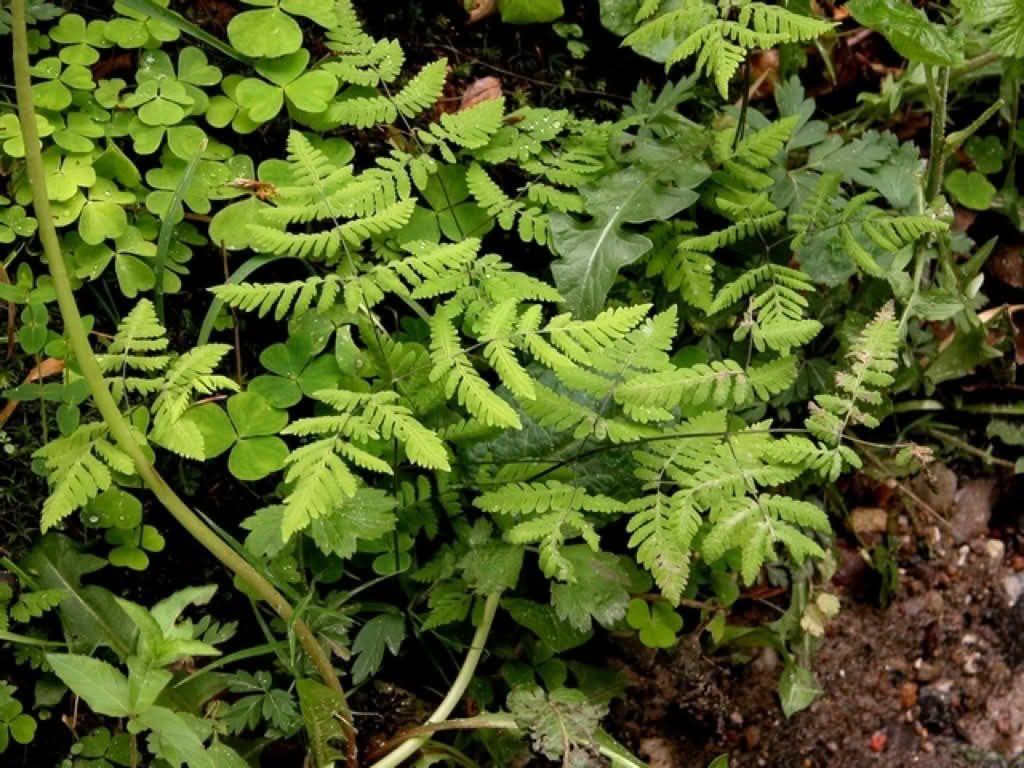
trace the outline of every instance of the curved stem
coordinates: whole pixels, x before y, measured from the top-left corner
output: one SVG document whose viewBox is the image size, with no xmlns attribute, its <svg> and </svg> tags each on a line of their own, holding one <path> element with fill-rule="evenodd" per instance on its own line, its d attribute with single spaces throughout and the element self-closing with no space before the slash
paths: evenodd
<svg viewBox="0 0 1024 768">
<path fill-rule="evenodd" d="M 149 462 L 110 393 L 92 349 L 76 303 L 49 206 L 30 81 L 25 9 L 25 0 L 13 0 L 11 9 L 17 101 L 25 150 L 25 163 L 31 186 L 40 240 L 47 258 L 60 311 L 73 353 L 88 384 L 94 403 L 121 449 L 131 457 L 142 480 L 174 518 L 217 559 L 244 581 L 252 591 L 271 606 L 286 623 L 294 616 L 292 606 L 263 576 L 216 535 L 183 501 Z M 344 693 L 330 660 L 306 624 L 296 619 L 293 624 L 296 635 L 326 683 L 344 699 Z M 356 768 L 355 731 L 349 716 L 344 723 L 350 768 Z"/>
<path fill-rule="evenodd" d="M 481 656 L 499 604 L 501 593 L 493 593 L 487 597 L 480 623 L 475 633 L 469 650 L 458 675 L 442 702 L 427 720 L 424 727 L 440 724 L 445 721 L 458 704 L 474 675 Z M 392 752 L 370 766 L 370 768 L 397 768 L 403 761 L 414 753 L 429 739 L 425 736 L 408 739 Z"/>
</svg>

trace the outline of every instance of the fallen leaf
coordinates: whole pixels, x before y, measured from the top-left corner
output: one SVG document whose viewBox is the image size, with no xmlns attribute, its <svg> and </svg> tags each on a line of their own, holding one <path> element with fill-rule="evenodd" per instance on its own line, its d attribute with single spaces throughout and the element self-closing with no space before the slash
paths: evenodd
<svg viewBox="0 0 1024 768">
<path fill-rule="evenodd" d="M 502 89 L 501 82 L 497 77 L 487 76 L 476 80 L 469 85 L 462 94 L 459 111 L 464 110 L 483 102 L 502 97 Z"/>
<path fill-rule="evenodd" d="M 851 511 L 849 523 L 852 529 L 859 534 L 880 533 L 887 531 L 888 519 L 888 514 L 885 509 L 876 507 L 857 507 Z"/>
<path fill-rule="evenodd" d="M 23 382 L 24 385 L 41 379 L 55 375 L 63 371 L 65 363 L 61 360 L 53 358 L 47 358 L 31 370 Z M 17 406 L 20 401 L 14 400 L 9 400 L 5 406 L 0 412 L 0 429 L 4 426 L 14 412 Z"/>
<path fill-rule="evenodd" d="M 467 24 L 473 24 L 491 15 L 497 11 L 497 0 L 474 0 L 473 4 L 469 10 L 469 16 L 467 20 Z"/>
</svg>

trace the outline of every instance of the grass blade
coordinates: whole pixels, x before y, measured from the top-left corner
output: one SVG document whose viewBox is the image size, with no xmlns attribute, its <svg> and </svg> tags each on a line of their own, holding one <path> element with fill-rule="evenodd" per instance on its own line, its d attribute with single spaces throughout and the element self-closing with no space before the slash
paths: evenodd
<svg viewBox="0 0 1024 768">
<path fill-rule="evenodd" d="M 167 256 L 171 242 L 171 238 L 179 212 L 183 213 L 182 200 L 193 180 L 198 164 L 208 146 L 208 141 L 204 138 L 195 154 L 189 162 L 171 197 L 162 219 L 155 262 L 155 271 L 154 302 L 159 321 L 164 324 L 163 288 L 162 279 Z"/>
</svg>

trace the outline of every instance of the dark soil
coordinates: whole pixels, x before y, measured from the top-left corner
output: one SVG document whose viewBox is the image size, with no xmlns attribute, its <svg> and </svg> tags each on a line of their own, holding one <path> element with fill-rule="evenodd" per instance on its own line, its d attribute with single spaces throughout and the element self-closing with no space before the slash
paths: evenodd
<svg viewBox="0 0 1024 768">
<path fill-rule="evenodd" d="M 668 653 L 632 648 L 613 660 L 633 681 L 625 700 L 613 704 L 611 730 L 653 768 L 704 768 L 717 754 L 730 753 L 730 767 L 836 768 L 854 766 L 957 768 L 976 766 L 1009 768 L 1024 765 L 1024 658 L 1024 599 L 1018 599 L 1024 584 L 1024 556 L 1016 535 L 1021 487 L 994 493 L 991 481 L 975 481 L 957 492 L 950 486 L 930 497 L 931 506 L 950 516 L 938 524 L 924 516 L 916 535 L 906 514 L 892 521 L 902 544 L 896 555 L 903 587 L 887 608 L 879 608 L 872 573 L 854 550 L 845 551 L 833 585 L 844 607 L 828 629 L 814 666 L 823 695 L 806 710 L 785 719 L 775 689 L 782 662 L 774 650 L 761 650 L 748 665 L 736 666 L 700 655 L 699 648 L 685 642 Z M 932 490 L 918 487 L 919 495 Z"/>
</svg>

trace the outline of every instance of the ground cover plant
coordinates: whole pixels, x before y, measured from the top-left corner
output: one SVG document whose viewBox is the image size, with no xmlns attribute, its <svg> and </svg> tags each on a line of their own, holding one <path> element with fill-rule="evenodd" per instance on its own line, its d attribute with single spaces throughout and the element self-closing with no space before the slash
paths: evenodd
<svg viewBox="0 0 1024 768">
<path fill-rule="evenodd" d="M 110 8 L 15 1 L 0 7 L 0 40 L 12 42 L 8 99 L 0 104 L 0 297 L 7 305 L 2 434 L 10 471 L 2 489 L 0 751 L 25 764 L 78 766 L 413 765 L 646 765 L 617 739 L 607 713 L 629 682 L 601 660 L 601 647 L 623 639 L 653 650 L 695 644 L 700 653 L 741 664 L 751 648 L 769 647 L 782 660 L 775 677 L 781 713 L 794 716 L 821 695 L 814 654 L 842 609 L 833 582 L 848 511 L 836 483 L 867 478 L 898 484 L 951 450 L 1020 472 L 1021 408 L 1012 398 L 1021 338 L 1006 291 L 985 292 L 993 258 L 1022 230 L 1016 156 L 1024 139 L 1018 108 L 1024 20 L 1019 4 L 966 0 L 924 11 L 895 0 L 853 0 L 842 8 L 739 2 L 601 0 L 594 30 L 558 1 L 477 3 L 467 18 L 512 38 L 536 28 L 564 48 L 562 96 L 543 104 L 493 78 L 470 81 L 459 51 L 403 44 L 404 32 L 353 0 L 191 3 L 119 0 Z M 833 79 L 850 30 L 870 30 L 899 67 L 833 111 L 812 59 Z M 597 44 L 637 63 L 624 100 L 578 103 Z M 884 547 L 862 547 L 889 595 L 900 578 Z M 891 115 L 924 107 L 925 130 L 897 134 Z M 929 414 L 972 417 L 973 443 Z M 754 620 L 738 606 L 769 598 L 774 620 Z M 978 243 L 964 216 L 995 223 Z M 435 13 L 409 2 L 409 19 Z M 993 98 L 973 99 L 979 81 Z"/>
</svg>

